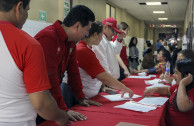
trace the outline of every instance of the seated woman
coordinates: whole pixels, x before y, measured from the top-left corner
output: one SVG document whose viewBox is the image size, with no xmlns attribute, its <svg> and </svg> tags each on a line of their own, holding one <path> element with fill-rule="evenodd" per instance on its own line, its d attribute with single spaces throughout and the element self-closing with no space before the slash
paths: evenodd
<svg viewBox="0 0 194 126">
<path fill-rule="evenodd" d="M 190 59 L 194 61 L 194 51 L 189 49 L 185 49 L 185 50 L 180 51 L 177 56 L 177 60 L 186 59 Z M 166 76 L 163 72 L 160 76 L 161 81 L 162 80 L 164 79 L 167 81 L 165 82 L 173 85 L 175 82 L 174 80 L 173 82 L 173 78 L 168 76 L 167 74 Z"/>
<path fill-rule="evenodd" d="M 170 87 L 156 87 L 148 89 L 144 91 L 144 96 L 149 96 L 155 93 L 156 92 L 160 94 L 161 95 L 166 95 L 170 96 L 169 99 L 167 108 L 166 119 L 166 125 L 169 126 L 193 126 L 194 124 L 194 79 L 193 81 L 194 73 L 194 62 L 190 59 L 181 59 L 183 60 L 178 60 L 176 63 L 175 68 L 174 79 L 175 77 L 176 84 Z"/>
<path fill-rule="evenodd" d="M 161 49 L 157 55 L 157 59 L 158 63 L 153 67 L 147 69 L 141 70 L 132 70 L 132 73 L 138 73 L 145 72 L 151 74 L 160 74 L 165 72 L 166 68 L 165 66 L 167 61 L 169 61 L 170 57 L 170 55 L 169 51 L 165 49 Z"/>
<path fill-rule="evenodd" d="M 80 73 L 83 86 L 83 91 L 87 98 L 90 98 L 97 95 L 98 94 L 102 84 L 105 84 L 111 87 L 113 87 L 119 89 L 124 93 L 129 93 L 130 98 L 131 97 L 133 96 L 133 92 L 123 84 L 116 79 L 110 74 L 104 70 L 104 69 L 101 65 L 95 54 L 92 50 L 92 45 L 98 45 L 100 42 L 102 38 L 103 32 L 103 27 L 101 23 L 99 22 L 93 22 L 89 31 L 89 35 L 77 44 L 76 49 L 77 54 L 77 58 L 79 66 Z"/>
</svg>

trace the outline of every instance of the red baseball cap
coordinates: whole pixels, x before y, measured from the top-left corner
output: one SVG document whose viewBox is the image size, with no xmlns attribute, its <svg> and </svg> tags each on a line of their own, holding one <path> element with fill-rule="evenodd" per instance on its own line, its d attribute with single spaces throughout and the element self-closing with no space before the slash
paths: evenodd
<svg viewBox="0 0 194 126">
<path fill-rule="evenodd" d="M 117 27 L 117 22 L 114 18 L 110 17 L 105 19 L 102 21 L 102 24 L 107 25 L 113 28 L 117 33 L 121 33 L 123 31 L 118 30 Z"/>
</svg>

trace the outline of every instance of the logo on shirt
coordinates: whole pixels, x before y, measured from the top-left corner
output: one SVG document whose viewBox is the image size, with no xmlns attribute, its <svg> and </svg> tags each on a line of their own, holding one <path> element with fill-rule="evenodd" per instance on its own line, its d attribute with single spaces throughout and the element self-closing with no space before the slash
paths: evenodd
<svg viewBox="0 0 194 126">
<path fill-rule="evenodd" d="M 71 55 L 73 48 L 70 48 L 69 52 L 70 52 Z"/>
<path fill-rule="evenodd" d="M 59 46 L 57 49 L 57 54 L 59 54 L 61 50 Z"/>
</svg>

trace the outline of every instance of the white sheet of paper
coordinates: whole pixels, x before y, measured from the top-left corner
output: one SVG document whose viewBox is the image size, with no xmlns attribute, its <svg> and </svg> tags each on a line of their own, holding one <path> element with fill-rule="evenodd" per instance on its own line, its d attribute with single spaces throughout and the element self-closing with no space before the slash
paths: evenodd
<svg viewBox="0 0 194 126">
<path fill-rule="evenodd" d="M 163 105 L 168 99 L 169 98 L 161 97 L 146 97 L 139 101 L 139 103 L 154 105 Z"/>
<path fill-rule="evenodd" d="M 129 101 L 131 102 L 127 102 L 121 105 L 115 106 L 113 107 L 116 108 L 121 108 L 131 110 L 143 112 L 148 112 L 152 110 L 154 110 L 158 107 L 150 106 L 137 103 L 139 102 L 135 102 Z"/>
<path fill-rule="evenodd" d="M 155 84 L 157 85 L 154 85 L 146 87 L 146 89 L 147 89 L 155 87 L 170 87 L 167 85 L 159 84 Z"/>
<path fill-rule="evenodd" d="M 148 79 L 152 77 L 149 76 L 131 76 L 127 78 L 131 78 L 144 79 Z"/>
<path fill-rule="evenodd" d="M 156 77 L 156 75 L 148 75 L 151 77 Z"/>
<path fill-rule="evenodd" d="M 149 85 L 162 84 L 158 82 L 162 80 L 158 79 L 155 79 L 153 80 L 145 80 L 145 84 Z"/>
<path fill-rule="evenodd" d="M 122 98 L 121 95 L 121 94 L 107 95 L 101 95 L 111 101 L 119 101 L 128 100 L 132 100 L 139 97 L 143 97 L 142 96 L 134 94 L 132 98 L 129 98 L 129 94 L 127 93 L 126 92 Z"/>
</svg>

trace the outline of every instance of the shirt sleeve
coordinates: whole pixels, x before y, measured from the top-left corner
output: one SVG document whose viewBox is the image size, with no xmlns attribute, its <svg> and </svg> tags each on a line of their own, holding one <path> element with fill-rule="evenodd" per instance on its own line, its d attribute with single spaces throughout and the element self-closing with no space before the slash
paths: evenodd
<svg viewBox="0 0 194 126">
<path fill-rule="evenodd" d="M 43 51 L 41 46 L 37 43 L 37 44 L 30 46 L 26 49 L 25 60 L 25 62 L 24 66 L 25 66 L 23 75 L 24 77 L 24 82 L 26 87 L 27 93 L 32 93 L 36 92 L 50 89 L 50 87 L 51 87 L 49 82 L 47 73 L 46 68 L 45 60 Z"/>
<path fill-rule="evenodd" d="M 107 54 L 106 49 L 107 47 L 103 40 L 102 40 L 98 46 L 92 46 L 92 50 L 93 50 L 97 58 L 102 66 L 106 71 L 107 72 L 111 74 L 109 67 L 108 60 L 107 62 L 108 57 L 107 59 Z"/>
<path fill-rule="evenodd" d="M 175 90 L 176 88 L 177 90 L 178 86 L 177 84 L 174 85 L 169 88 L 170 93 L 171 93 L 172 95 Z"/>
<path fill-rule="evenodd" d="M 68 83 L 70 87 L 72 92 L 76 95 L 76 97 L 80 100 L 84 98 L 85 98 L 85 96 L 82 90 L 83 88 L 82 82 L 81 80 L 80 73 L 78 67 L 76 52 L 76 43 L 73 42 L 73 49 L 71 55 L 70 53 L 70 58 L 67 68 L 68 79 Z"/>
<path fill-rule="evenodd" d="M 193 102 L 194 105 L 194 88 L 188 91 L 188 95 L 189 99 Z"/>
<path fill-rule="evenodd" d="M 49 81 L 50 81 L 51 87 L 50 91 L 52 95 L 57 103 L 59 107 L 60 108 L 66 111 L 67 111 L 67 107 L 63 98 L 62 94 L 59 80 L 58 75 L 58 68 L 55 61 L 56 57 L 56 53 L 57 47 L 56 42 L 55 44 L 56 41 L 50 37 L 39 37 L 37 38 L 36 38 L 42 46 L 44 51 L 46 62 L 47 69 L 48 73 Z"/>
<path fill-rule="evenodd" d="M 103 72 L 105 72 L 104 68 L 101 66 L 99 62 L 94 53 L 93 51 L 92 53 L 92 51 L 88 49 L 89 50 L 83 50 L 77 51 L 77 56 L 78 62 L 80 67 L 88 73 L 91 77 L 92 78 L 94 79 L 97 75 Z"/>
</svg>

